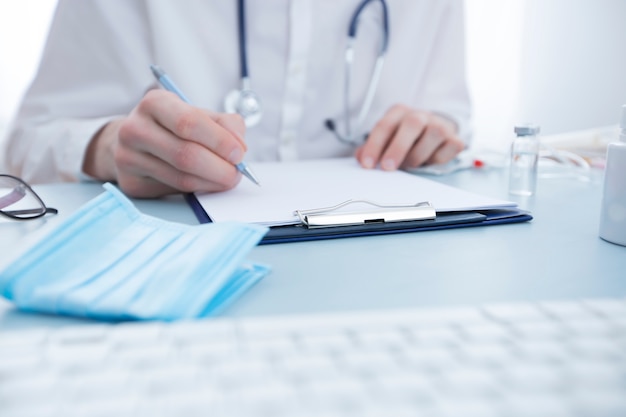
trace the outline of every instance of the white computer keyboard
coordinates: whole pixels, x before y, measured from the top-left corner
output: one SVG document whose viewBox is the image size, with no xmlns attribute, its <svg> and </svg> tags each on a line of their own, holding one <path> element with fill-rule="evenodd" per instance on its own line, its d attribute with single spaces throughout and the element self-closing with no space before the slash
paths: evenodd
<svg viewBox="0 0 626 417">
<path fill-rule="evenodd" d="M 498 416 L 626 416 L 626 299 L 597 299 L 585 301 L 495 305 L 478 308 L 443 308 L 237 320 L 220 319 L 191 322 L 101 325 L 0 333 L 0 416 L 165 416 L 254 417 L 357 416 L 361 417 Z"/>
</svg>

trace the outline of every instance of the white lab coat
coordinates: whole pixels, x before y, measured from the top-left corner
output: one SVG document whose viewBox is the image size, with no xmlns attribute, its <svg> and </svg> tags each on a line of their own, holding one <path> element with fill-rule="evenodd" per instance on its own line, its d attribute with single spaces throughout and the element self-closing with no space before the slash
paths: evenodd
<svg viewBox="0 0 626 417">
<path fill-rule="evenodd" d="M 161 66 L 195 105 L 223 112 L 223 99 L 228 92 L 241 84 L 235 0 L 59 0 L 38 72 L 24 99 L 8 137 L 5 159 L 10 171 L 32 183 L 80 180 L 84 154 L 91 137 L 108 121 L 126 115 L 149 89 L 158 88 L 149 67 L 151 63 Z M 247 22 L 247 49 L 251 86 L 263 100 L 264 114 L 260 124 L 247 130 L 247 161 L 288 160 L 351 155 L 353 149 L 338 141 L 323 125 L 327 117 L 336 119 L 341 130 L 344 111 L 344 52 L 350 18 L 360 0 L 248 0 L 246 4 Z M 389 47 L 380 83 L 369 115 L 361 133 L 368 131 L 393 104 L 400 103 L 445 114 L 459 124 L 462 137 L 468 139 L 469 104 L 464 58 L 464 21 L 462 0 L 388 0 L 390 28 Z M 350 110 L 355 118 L 363 101 L 382 37 L 380 5 L 372 1 L 363 14 L 358 27 Z"/>
</svg>

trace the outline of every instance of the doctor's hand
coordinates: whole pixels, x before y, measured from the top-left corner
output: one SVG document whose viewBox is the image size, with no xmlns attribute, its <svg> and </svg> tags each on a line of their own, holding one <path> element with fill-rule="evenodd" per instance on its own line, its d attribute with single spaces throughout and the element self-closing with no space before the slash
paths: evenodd
<svg viewBox="0 0 626 417">
<path fill-rule="evenodd" d="M 245 126 L 242 118 L 238 115 L 211 112 L 189 105 L 172 93 L 164 90 L 150 90 L 127 117 L 110 122 L 93 138 L 88 147 L 82 169 L 86 174 L 103 181 L 115 181 L 128 196 L 143 198 L 156 197 L 179 192 L 214 192 L 230 189 L 240 181 L 241 175 L 234 165 L 242 161 L 247 148 L 244 142 Z"/>
<path fill-rule="evenodd" d="M 379 165 L 384 170 L 395 170 L 399 168 L 412 168 L 427 164 L 435 164 L 448 162 L 464 149 L 464 144 L 457 134 L 457 127 L 452 121 L 442 116 L 430 112 L 416 110 L 404 105 L 394 105 L 374 127 L 369 134 L 365 143 L 356 150 L 356 157 L 363 168 L 373 168 Z"/>
</svg>

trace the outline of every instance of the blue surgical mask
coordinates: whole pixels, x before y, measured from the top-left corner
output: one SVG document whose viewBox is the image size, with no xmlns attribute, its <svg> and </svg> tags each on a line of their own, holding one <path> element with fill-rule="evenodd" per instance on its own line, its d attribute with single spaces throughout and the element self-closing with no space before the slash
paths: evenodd
<svg viewBox="0 0 626 417">
<path fill-rule="evenodd" d="M 267 231 L 267 227 L 231 222 L 198 225 L 194 226 L 170 222 L 143 214 L 118 190 L 112 184 L 105 184 L 105 192 L 87 203 L 29 250 L 0 273 L 0 293 L 24 310 L 111 320 L 148 319 L 170 320 L 210 316 L 217 313 L 270 271 L 267 266 L 244 262 L 246 255 L 260 240 Z"/>
</svg>

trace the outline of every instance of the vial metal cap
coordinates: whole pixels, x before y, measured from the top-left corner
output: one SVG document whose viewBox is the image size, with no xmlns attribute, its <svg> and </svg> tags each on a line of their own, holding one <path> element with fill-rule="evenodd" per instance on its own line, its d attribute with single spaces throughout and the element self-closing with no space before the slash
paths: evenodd
<svg viewBox="0 0 626 417">
<path fill-rule="evenodd" d="M 626 129 L 626 104 L 624 105 L 622 105 L 621 112 L 620 128 L 622 129 Z"/>
<path fill-rule="evenodd" d="M 540 131 L 540 127 L 536 125 L 531 124 L 527 124 L 525 125 L 521 125 L 515 126 L 514 131 L 516 135 L 520 136 L 535 135 L 539 133 Z"/>
</svg>

